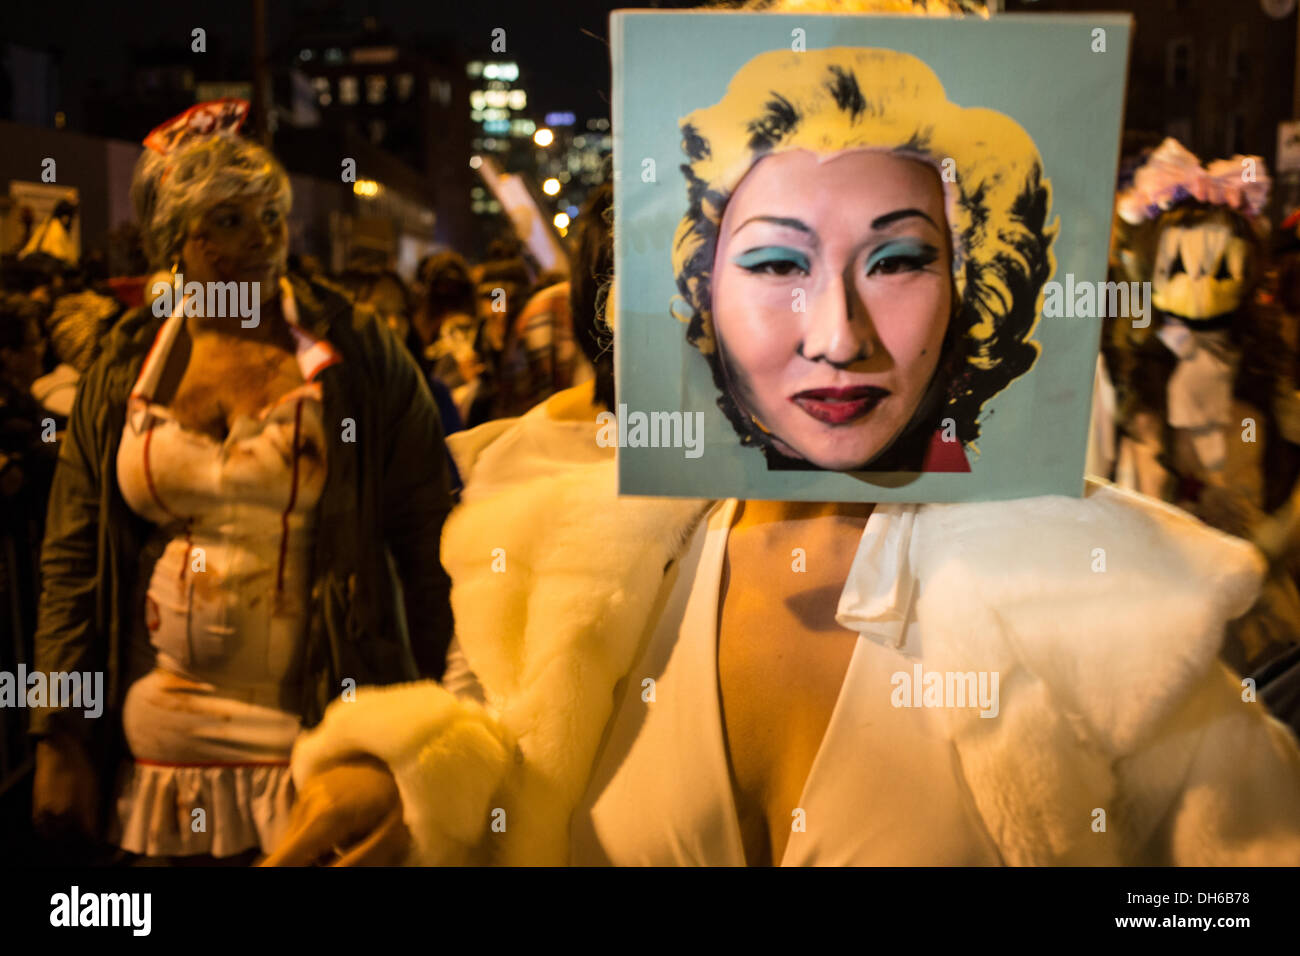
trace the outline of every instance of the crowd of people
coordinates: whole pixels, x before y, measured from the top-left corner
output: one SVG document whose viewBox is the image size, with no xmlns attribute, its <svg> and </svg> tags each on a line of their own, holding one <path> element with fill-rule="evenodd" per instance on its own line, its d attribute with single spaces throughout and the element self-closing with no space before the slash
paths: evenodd
<svg viewBox="0 0 1300 956">
<path fill-rule="evenodd" d="M 1147 497 L 1095 486 L 1086 497 L 937 505 L 722 501 L 617 496 L 613 450 L 593 439 L 599 413 L 614 408 L 611 187 L 596 189 L 576 219 L 568 274 L 541 274 L 506 236 L 474 265 L 451 249 L 427 258 L 411 283 L 387 268 L 326 275 L 319 262 L 289 254 L 287 217 L 293 197 L 275 156 L 240 135 L 229 105 L 200 106 L 154 131 L 135 171 L 132 195 L 143 256 L 153 273 L 127 282 L 78 268 L 53 253 L 24 249 L 6 262 L 0 299 L 4 669 L 106 675 L 102 717 L 84 719 L 76 707 L 44 706 L 27 713 L 36 740 L 31 813 L 42 837 L 84 847 L 89 836 L 105 863 L 1193 864 L 1300 862 L 1300 754 L 1294 697 L 1246 707 L 1239 680 L 1248 663 L 1279 665 L 1292 689 L 1299 617 L 1291 614 L 1297 541 L 1296 473 L 1265 467 L 1245 491 L 1225 464 L 1234 415 L 1183 416 L 1189 392 L 1241 393 L 1218 349 L 1262 306 L 1295 342 L 1288 269 L 1266 268 L 1266 243 L 1232 218 L 1213 219 L 1207 238 L 1175 241 L 1159 230 L 1202 228 L 1187 219 L 1187 184 L 1206 172 L 1185 163 L 1182 194 L 1135 177 L 1116 258 L 1127 274 L 1156 284 L 1175 359 L 1153 392 L 1133 324 L 1110 327 L 1102 378 L 1114 383 L 1114 412 L 1099 461 L 1117 479 L 1155 476 Z M 884 183 L 900 180 L 941 236 L 947 229 L 941 181 L 891 118 L 894 156 L 834 144 L 863 93 L 839 51 L 794 59 L 823 98 L 812 144 L 724 109 L 727 128 L 691 133 L 699 187 L 685 225 L 678 282 L 699 301 L 687 334 L 721 380 L 726 322 L 708 327 L 719 223 L 769 153 L 838 178 L 835 199 L 869 211 Z M 894 703 L 891 674 L 940 670 L 1001 675 L 1001 704 L 984 714 L 944 714 Z M 175 273 L 197 281 L 259 283 L 261 320 L 251 328 L 178 299 L 169 311 L 151 298 Z M 1260 420 L 1297 445 L 1293 354 L 1273 346 Z M 1185 255 L 1221 242 L 1223 258 L 1197 274 L 1222 283 L 1210 295 L 1171 281 Z M 960 313 L 950 266 L 929 273 L 945 296 L 936 329 Z M 712 148 L 736 147 L 736 159 L 700 202 Z M 1102 543 L 1125 573 L 1080 572 L 1078 558 Z M 811 366 L 852 364 L 807 352 L 803 325 L 790 329 L 791 354 Z M 1196 209 L 1258 215 L 1251 198 L 1215 203 L 1201 194 Z M 6 722 L 5 771 L 17 770 L 28 749 Z M 719 406 L 767 436 L 752 407 Z M 858 229 L 872 214 L 834 217 L 838 228 Z M 808 574 L 791 575 L 790 555 L 807 552 Z M 1238 658 L 1220 660 L 1233 620 Z M 1153 499 L 1196 511 L 1216 532 Z"/>
<path fill-rule="evenodd" d="M 574 334 L 571 297 L 589 309 L 593 283 L 535 269 L 513 234 L 493 242 L 477 265 L 452 249 L 425 257 L 411 283 L 390 269 L 360 266 L 330 275 L 311 256 L 287 254 L 288 180 L 271 154 L 236 136 L 190 136 L 166 151 L 145 151 L 133 185 L 139 223 L 114 235 L 155 272 L 109 278 L 99 256 L 78 263 L 70 246 L 27 241 L 4 256 L 0 284 L 0 492 L 4 496 L 0 591 L 3 671 L 108 672 L 111 716 L 100 733 L 51 711 L 6 711 L 0 767 L 10 782 L 30 770 L 35 736 L 35 814 L 47 836 L 106 829 L 138 855 L 239 857 L 287 820 L 289 748 L 320 684 L 387 682 L 441 675 L 451 628 L 445 577 L 437 560 L 441 524 L 461 485 L 443 437 L 497 418 L 514 416 L 611 365 L 595 335 Z M 259 282 L 263 290 L 261 322 L 247 331 L 184 313 L 182 298 L 169 316 L 153 307 L 173 277 Z M 574 249 L 608 272 L 610 189 L 597 188 L 576 227 Z M 190 840 L 169 818 L 180 793 L 223 807 L 209 832 Z M 185 724 L 197 698 L 202 720 L 231 720 L 235 731 L 196 747 L 197 727 Z M 273 447 L 288 456 L 241 475 L 228 457 L 239 448 L 258 459 Z M 192 556 L 219 588 L 206 594 L 187 584 Z M 339 590 L 324 610 L 325 627 L 311 618 L 322 586 Z M 391 646 L 356 647 L 353 634 L 389 633 Z M 326 431 L 330 418 L 356 423 L 337 445 Z M 252 626 L 247 615 L 263 596 L 274 613 Z M 75 208 L 64 204 L 51 217 L 65 236 Z M 397 560 L 397 578 L 388 575 L 384 548 Z M 197 631 L 207 631 L 209 653 L 196 647 Z M 242 636 L 237 648 L 219 645 L 233 631 Z M 123 744 L 134 759 L 118 763 Z"/>
</svg>

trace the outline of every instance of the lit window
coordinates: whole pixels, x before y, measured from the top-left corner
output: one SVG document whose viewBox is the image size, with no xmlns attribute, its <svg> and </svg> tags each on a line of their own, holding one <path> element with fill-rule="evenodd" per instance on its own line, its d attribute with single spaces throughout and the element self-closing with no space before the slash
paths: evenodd
<svg viewBox="0 0 1300 956">
<path fill-rule="evenodd" d="M 497 69 L 497 78 L 512 82 L 518 79 L 519 73 L 518 67 L 516 63 L 511 62 L 507 63 L 498 64 Z"/>
<path fill-rule="evenodd" d="M 303 62 L 310 61 L 313 57 L 313 51 L 310 49 L 304 49 L 300 51 L 299 57 Z"/>
<path fill-rule="evenodd" d="M 482 69 L 482 76 L 488 79 L 496 79 L 498 76 L 498 68 L 497 64 L 485 64 Z"/>
<path fill-rule="evenodd" d="M 414 81 L 413 75 L 409 73 L 398 74 L 396 81 L 396 92 L 398 100 L 402 102 L 408 101 L 411 97 L 413 91 Z"/>
<path fill-rule="evenodd" d="M 483 63 L 480 61 L 471 61 L 467 66 L 467 75 L 470 77 L 479 77 L 483 71 Z"/>
<path fill-rule="evenodd" d="M 506 91 L 500 90 L 490 90 L 485 93 L 485 101 L 488 106 L 494 108 L 503 108 L 507 107 L 509 100 L 509 95 Z"/>
<path fill-rule="evenodd" d="M 527 96 L 525 91 L 521 89 L 511 90 L 508 96 L 508 104 L 510 109 L 518 111 L 526 109 L 527 101 Z"/>
<path fill-rule="evenodd" d="M 325 51 L 324 58 L 327 63 L 339 63 L 344 62 L 344 56 L 343 51 L 339 48 L 330 48 Z"/>
<path fill-rule="evenodd" d="M 373 104 L 378 104 L 383 102 L 387 93 L 387 80 L 385 76 L 381 75 L 370 75 L 366 77 L 366 98 L 368 103 Z"/>
<path fill-rule="evenodd" d="M 470 93 L 470 103 L 473 110 L 482 110 L 485 106 L 486 101 L 484 91 L 480 90 L 475 90 Z"/>
<path fill-rule="evenodd" d="M 338 88 L 340 102 L 345 105 L 349 105 L 357 103 L 359 96 L 359 89 L 357 77 L 352 76 L 344 76 L 339 79 Z"/>
</svg>

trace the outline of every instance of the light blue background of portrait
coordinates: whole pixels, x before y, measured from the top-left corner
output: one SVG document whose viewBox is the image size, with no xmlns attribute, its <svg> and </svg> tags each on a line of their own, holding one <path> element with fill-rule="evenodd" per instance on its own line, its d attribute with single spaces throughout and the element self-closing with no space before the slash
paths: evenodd
<svg viewBox="0 0 1300 956">
<path fill-rule="evenodd" d="M 1033 368 L 986 404 L 970 474 L 927 473 L 902 482 L 899 475 L 769 471 L 761 450 L 743 447 L 720 408 L 706 360 L 685 341 L 685 327 L 667 313 L 676 289 L 671 261 L 672 236 L 687 206 L 679 120 L 693 110 L 718 103 L 738 68 L 763 51 L 791 48 L 793 29 L 804 29 L 807 49 L 848 46 L 885 48 L 916 55 L 934 70 L 952 103 L 997 110 L 1018 121 L 1038 146 L 1053 193 L 1049 221 L 1058 221 L 1053 281 L 1105 281 L 1131 23 L 1125 15 L 997 15 L 985 20 L 791 14 L 666 13 L 637 11 L 612 14 L 615 234 L 617 400 L 631 410 L 704 412 L 704 449 L 699 458 L 686 458 L 682 448 L 618 448 L 619 493 L 712 498 L 934 502 L 1004 499 L 1047 494 L 1081 495 L 1094 373 L 1102 319 L 1040 318 L 1033 337 L 1043 348 Z M 1092 53 L 1094 29 L 1105 29 L 1106 53 Z M 643 182 L 643 160 L 654 159 L 656 182 Z"/>
</svg>

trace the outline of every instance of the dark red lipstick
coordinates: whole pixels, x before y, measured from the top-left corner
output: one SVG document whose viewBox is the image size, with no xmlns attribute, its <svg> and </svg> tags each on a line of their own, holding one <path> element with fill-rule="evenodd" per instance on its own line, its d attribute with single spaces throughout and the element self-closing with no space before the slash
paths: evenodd
<svg viewBox="0 0 1300 956">
<path fill-rule="evenodd" d="M 858 419 L 870 413 L 881 400 L 891 394 L 887 389 L 871 386 L 858 386 L 843 388 L 823 388 L 806 390 L 792 396 L 790 400 L 812 417 L 829 425 L 841 425 Z"/>
</svg>

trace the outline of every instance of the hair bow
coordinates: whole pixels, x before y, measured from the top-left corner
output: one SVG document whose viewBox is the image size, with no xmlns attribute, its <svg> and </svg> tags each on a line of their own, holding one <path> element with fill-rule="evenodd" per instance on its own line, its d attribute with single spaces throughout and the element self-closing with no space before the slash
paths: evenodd
<svg viewBox="0 0 1300 956">
<path fill-rule="evenodd" d="M 1199 159 L 1174 138 L 1166 138 L 1134 173 L 1132 185 L 1120 194 L 1117 205 L 1120 218 L 1134 226 L 1155 218 L 1179 203 L 1193 201 L 1230 208 L 1249 218 L 1257 217 L 1267 204 L 1271 183 L 1263 157 L 1238 155 L 1202 166 Z"/>
</svg>

